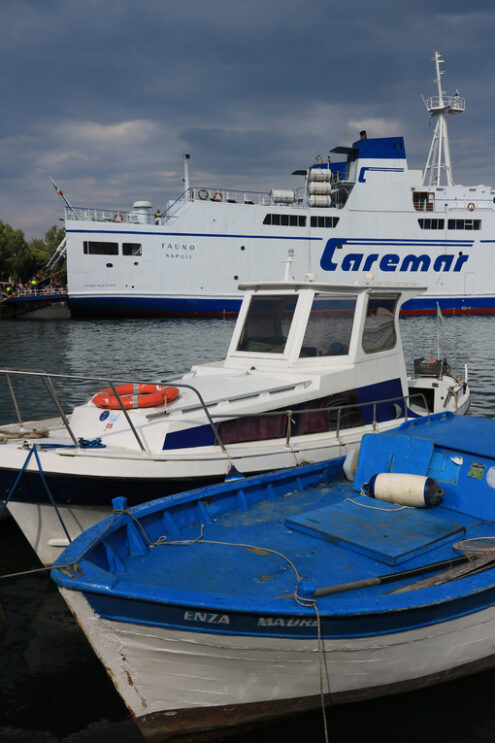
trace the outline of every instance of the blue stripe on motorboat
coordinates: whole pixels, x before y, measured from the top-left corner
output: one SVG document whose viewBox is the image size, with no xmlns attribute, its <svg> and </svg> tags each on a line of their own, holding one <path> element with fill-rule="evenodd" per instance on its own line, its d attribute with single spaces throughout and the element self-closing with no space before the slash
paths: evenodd
<svg viewBox="0 0 495 743">
<path fill-rule="evenodd" d="M 363 405 L 362 410 L 364 424 L 370 424 L 374 421 L 381 422 L 397 418 L 395 405 L 402 405 L 402 398 L 404 394 L 400 378 L 386 381 L 357 388 L 356 392 L 359 402 Z M 177 431 L 167 432 L 162 449 L 167 450 L 208 446 L 215 444 L 215 437 L 210 425 L 207 424 Z M 370 404 L 378 400 L 392 401 L 377 403 L 376 408 Z"/>
</svg>

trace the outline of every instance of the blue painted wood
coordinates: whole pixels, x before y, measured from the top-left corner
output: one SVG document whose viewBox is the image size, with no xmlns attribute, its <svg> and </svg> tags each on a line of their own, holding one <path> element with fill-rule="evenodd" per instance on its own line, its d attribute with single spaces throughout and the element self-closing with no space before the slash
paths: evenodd
<svg viewBox="0 0 495 743">
<path fill-rule="evenodd" d="M 381 437 L 374 434 L 367 434 L 362 438 L 357 471 L 354 480 L 354 491 L 360 492 L 363 485 L 369 482 L 374 475 L 380 473 L 390 472 L 426 475 L 434 450 L 434 445 L 432 440 L 397 434 L 387 436 L 385 447 Z"/>
<path fill-rule="evenodd" d="M 355 496 L 351 499 L 291 517 L 286 520 L 287 527 L 327 541 L 392 566 L 428 552 L 455 537 L 460 539 L 465 531 L 464 527 L 453 521 L 447 520 L 425 510 L 404 509 L 394 504 L 375 501 L 366 496 Z"/>
<path fill-rule="evenodd" d="M 406 462 L 415 471 L 429 459 L 427 476 L 444 478 L 445 494 L 442 504 L 431 511 L 408 509 L 392 514 L 393 505 L 378 503 L 387 510 L 374 512 L 361 508 L 354 519 L 349 499 L 360 500 L 342 474 L 342 459 L 223 483 L 171 496 L 133 507 L 131 511 L 152 542 L 160 541 L 161 545 L 149 550 L 129 537 L 129 515 L 124 513 L 94 526 L 78 538 L 66 549 L 55 565 L 78 563 L 81 571 L 72 575 L 54 569 L 51 574 L 59 585 L 84 592 L 91 606 L 102 616 L 121 621 L 180 628 L 197 632 L 213 632 L 291 637 L 316 637 L 318 630 L 314 607 L 297 603 L 293 597 L 299 579 L 318 588 L 383 575 L 387 560 L 393 560 L 398 572 L 458 556 L 453 543 L 464 538 L 495 536 L 495 489 L 488 484 L 486 474 L 495 464 L 495 421 L 441 415 L 402 427 L 398 434 L 376 434 L 366 456 L 368 470 L 380 460 L 396 467 L 398 462 Z M 495 603 L 495 568 L 488 568 L 466 578 L 394 595 L 389 586 L 374 585 L 345 593 L 318 597 L 318 612 L 324 637 L 356 637 L 381 634 L 441 622 L 481 610 Z M 411 579 L 398 579 L 396 586 L 409 585 Z M 307 521 L 317 512 L 320 523 Z M 390 516 L 401 526 L 391 529 Z M 319 529 L 323 538 L 314 538 Z"/>
</svg>

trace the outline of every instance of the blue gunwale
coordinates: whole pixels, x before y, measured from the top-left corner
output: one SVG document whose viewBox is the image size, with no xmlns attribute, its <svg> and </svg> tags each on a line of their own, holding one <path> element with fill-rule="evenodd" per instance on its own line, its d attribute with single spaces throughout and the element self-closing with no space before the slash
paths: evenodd
<svg viewBox="0 0 495 743">
<path fill-rule="evenodd" d="M 206 540 L 248 544 L 281 552 L 293 561 L 303 579 L 312 581 L 316 588 L 394 572 L 380 561 L 285 527 L 285 517 L 357 496 L 351 484 L 342 479 L 343 458 L 197 489 L 134 507 L 131 511 L 153 541 L 165 533 L 169 540 L 196 540 L 204 523 L 203 541 L 193 545 L 166 545 L 149 549 L 131 517 L 127 513 L 110 517 L 81 535 L 64 551 L 51 572 L 58 585 L 83 592 L 96 613 L 109 619 L 204 632 L 285 637 L 315 637 L 317 632 L 315 608 L 299 605 L 290 595 L 294 593 L 297 578 L 286 562 L 276 555 L 261 555 L 244 547 L 209 544 Z M 449 620 L 487 608 L 495 603 L 495 567 L 474 575 L 439 586 L 398 594 L 389 592 L 415 579 L 317 598 L 323 636 L 329 637 L 355 637 L 396 632 Z M 451 543 L 463 538 L 495 535 L 495 524 L 489 520 L 451 508 L 445 505 L 435 507 L 434 513 L 463 527 L 465 532 L 445 544 L 431 545 L 431 549 L 398 565 L 398 571 L 458 556 Z M 458 444 L 462 437 L 461 417 L 433 416 L 421 424 L 403 426 L 403 433 L 439 439 L 447 446 L 449 435 L 441 422 L 455 423 L 452 440 Z M 78 562 L 83 574 L 73 577 L 57 570 L 57 566 Z M 101 542 L 90 546 L 103 531 Z M 472 448 L 472 441 L 464 441 L 464 447 Z M 473 434 L 472 421 L 466 427 Z"/>
</svg>

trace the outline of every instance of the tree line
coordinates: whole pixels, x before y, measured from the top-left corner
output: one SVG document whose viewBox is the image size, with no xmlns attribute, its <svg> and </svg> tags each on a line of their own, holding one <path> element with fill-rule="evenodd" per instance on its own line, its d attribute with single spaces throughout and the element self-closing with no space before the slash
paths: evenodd
<svg viewBox="0 0 495 743">
<path fill-rule="evenodd" d="M 36 238 L 27 241 L 22 230 L 16 229 L 0 220 L 0 282 L 16 284 L 28 281 L 40 273 L 64 237 L 65 230 L 54 225 L 48 229 L 44 236 L 44 239 Z M 57 274 L 57 279 L 65 283 L 65 270 Z M 65 263 L 58 263 L 55 269 L 57 272 L 65 268 Z"/>
</svg>

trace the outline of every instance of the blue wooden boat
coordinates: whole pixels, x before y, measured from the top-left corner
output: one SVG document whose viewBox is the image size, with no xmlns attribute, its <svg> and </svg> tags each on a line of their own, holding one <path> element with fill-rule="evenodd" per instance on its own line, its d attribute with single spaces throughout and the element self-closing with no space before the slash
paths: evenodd
<svg viewBox="0 0 495 743">
<path fill-rule="evenodd" d="M 157 740 L 212 736 L 328 704 L 356 701 L 427 686 L 487 668 L 495 664 L 495 420 L 457 416 L 447 413 L 409 421 L 391 432 L 364 436 L 356 463 L 342 458 L 214 485 L 127 508 L 124 497 L 113 500 L 114 514 L 82 534 L 63 552 L 52 571 L 53 578 L 148 740 Z M 355 472 L 353 482 L 344 477 L 351 467 Z"/>
</svg>

